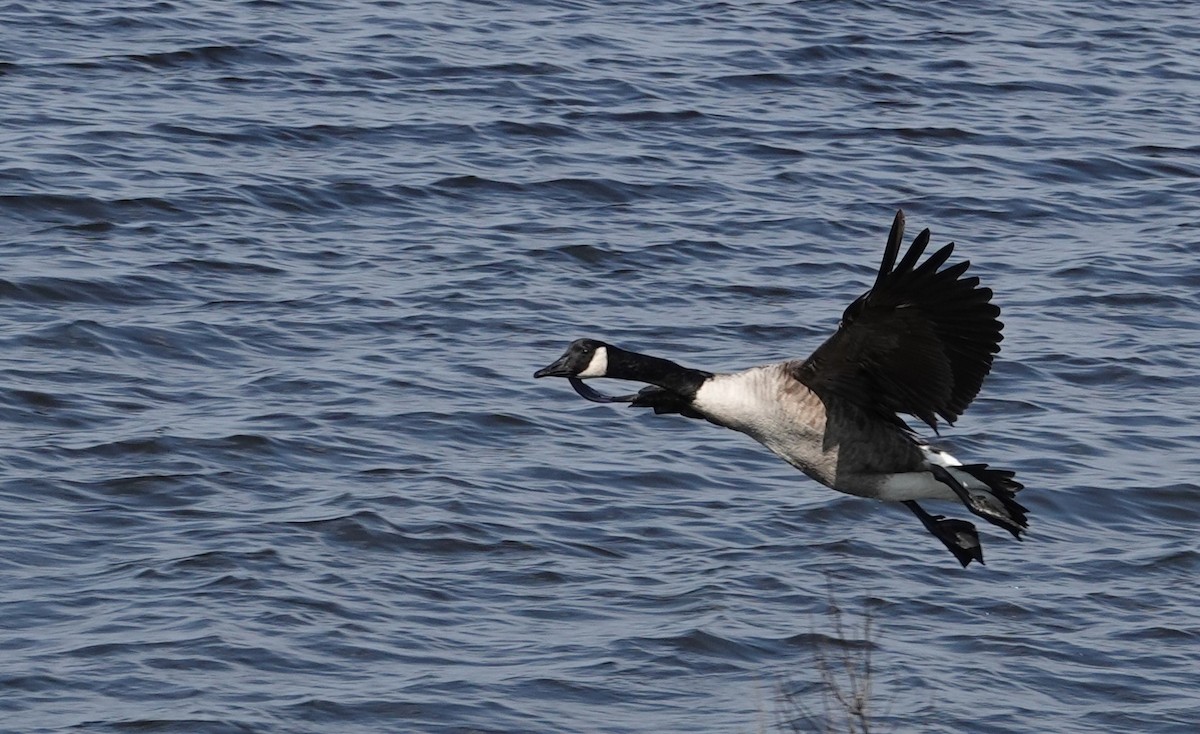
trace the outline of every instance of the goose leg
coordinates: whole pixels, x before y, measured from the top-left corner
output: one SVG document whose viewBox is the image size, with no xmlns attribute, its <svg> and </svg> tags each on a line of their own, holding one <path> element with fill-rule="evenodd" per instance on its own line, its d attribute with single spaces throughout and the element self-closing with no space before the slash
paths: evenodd
<svg viewBox="0 0 1200 734">
<path fill-rule="evenodd" d="M 973 524 L 967 521 L 929 514 L 914 501 L 910 500 L 903 502 L 921 521 L 926 529 L 941 541 L 965 568 L 973 559 L 984 565 L 981 546 L 977 532 Z"/>
<path fill-rule="evenodd" d="M 1025 527 L 1025 508 L 1011 499 L 1011 493 L 1006 497 L 1003 493 L 988 491 L 973 494 L 943 466 L 933 465 L 928 468 L 936 479 L 949 487 L 972 513 L 1012 533 L 1015 538 L 1021 540 L 1020 533 Z"/>
</svg>

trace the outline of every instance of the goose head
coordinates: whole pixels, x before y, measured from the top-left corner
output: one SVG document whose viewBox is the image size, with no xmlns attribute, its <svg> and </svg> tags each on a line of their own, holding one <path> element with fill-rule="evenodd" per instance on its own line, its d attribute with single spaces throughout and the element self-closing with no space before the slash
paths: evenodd
<svg viewBox="0 0 1200 734">
<path fill-rule="evenodd" d="M 609 345 L 599 340 L 584 338 L 573 341 L 558 360 L 534 373 L 535 378 L 548 377 L 589 378 L 606 376 L 608 371 L 609 353 Z"/>
</svg>

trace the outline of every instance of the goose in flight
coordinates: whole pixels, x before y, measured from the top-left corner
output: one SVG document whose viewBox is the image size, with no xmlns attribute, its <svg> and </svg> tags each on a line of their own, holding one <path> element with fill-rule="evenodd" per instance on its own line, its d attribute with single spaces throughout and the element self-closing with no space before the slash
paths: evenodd
<svg viewBox="0 0 1200 734">
<path fill-rule="evenodd" d="M 972 513 L 1010 532 L 1018 541 L 1027 524 L 1026 510 L 1014 497 L 1023 487 L 1012 472 L 963 462 L 921 440 L 898 414 L 910 414 L 937 432 L 939 419 L 952 425 L 976 396 L 1000 347 L 1002 323 L 990 289 L 979 285 L 978 277 L 964 277 L 969 261 L 943 267 L 953 252 L 952 242 L 918 263 L 931 238 L 928 228 L 918 235 L 898 264 L 905 222 L 902 210 L 895 217 L 875 283 L 845 310 L 836 332 L 806 360 L 789 360 L 728 374 L 687 368 L 663 358 L 636 353 L 593 339 L 576 339 L 559 359 L 535 373 L 534 377 L 565 377 L 582 397 L 596 402 L 619 403 L 700 419 L 747 434 L 810 477 L 831 488 L 852 495 L 905 504 L 964 567 L 983 558 L 978 532 L 971 522 L 928 513 L 917 500 L 958 500 Z M 606 396 L 594 390 L 582 380 L 606 377 L 647 383 L 636 395 Z"/>
</svg>

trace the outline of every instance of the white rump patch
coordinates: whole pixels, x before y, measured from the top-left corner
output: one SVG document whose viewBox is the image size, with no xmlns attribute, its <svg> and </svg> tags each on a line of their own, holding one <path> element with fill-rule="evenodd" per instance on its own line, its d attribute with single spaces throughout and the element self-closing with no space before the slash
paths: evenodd
<svg viewBox="0 0 1200 734">
<path fill-rule="evenodd" d="M 923 455 L 926 462 L 932 465 L 946 467 L 953 467 L 962 466 L 962 462 L 946 452 L 928 445 L 920 445 L 919 447 Z"/>
<path fill-rule="evenodd" d="M 576 376 L 582 378 L 603 377 L 607 374 L 608 359 L 607 347 L 601 345 L 594 353 L 587 367 Z"/>
</svg>

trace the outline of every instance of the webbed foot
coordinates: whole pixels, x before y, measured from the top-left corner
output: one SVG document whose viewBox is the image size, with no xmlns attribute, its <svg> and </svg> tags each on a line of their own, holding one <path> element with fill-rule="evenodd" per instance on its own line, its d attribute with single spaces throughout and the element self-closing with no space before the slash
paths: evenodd
<svg viewBox="0 0 1200 734">
<path fill-rule="evenodd" d="M 929 514 L 914 501 L 903 502 L 920 519 L 927 530 L 941 541 L 965 569 L 973 559 L 984 565 L 981 543 L 975 526 L 968 521 Z"/>
</svg>

